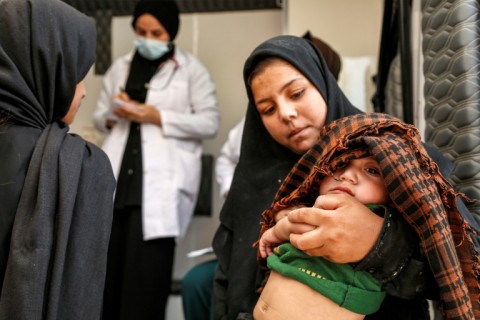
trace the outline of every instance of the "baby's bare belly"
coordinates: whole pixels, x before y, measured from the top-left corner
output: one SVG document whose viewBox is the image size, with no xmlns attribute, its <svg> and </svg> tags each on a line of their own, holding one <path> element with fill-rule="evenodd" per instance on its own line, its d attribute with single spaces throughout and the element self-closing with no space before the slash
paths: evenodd
<svg viewBox="0 0 480 320">
<path fill-rule="evenodd" d="M 266 285 L 263 290 L 254 311 L 254 318 L 257 320 L 291 320 L 295 319 L 310 320 L 315 320 L 319 319 L 326 320 L 330 319 L 335 320 L 352 320 L 363 319 L 364 315 L 359 315 L 339 306 L 329 299 L 302 283 L 293 279 L 284 276 L 272 270 Z"/>
</svg>

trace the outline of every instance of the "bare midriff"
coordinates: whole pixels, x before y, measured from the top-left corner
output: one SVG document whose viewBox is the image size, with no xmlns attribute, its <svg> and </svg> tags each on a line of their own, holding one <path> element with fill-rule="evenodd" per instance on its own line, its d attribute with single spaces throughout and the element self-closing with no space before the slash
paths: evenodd
<svg viewBox="0 0 480 320">
<path fill-rule="evenodd" d="M 259 320 L 292 320 L 296 319 L 309 320 L 316 320 L 320 319 L 325 320 L 355 320 L 364 319 L 365 316 L 353 312 L 339 306 L 331 300 L 325 297 L 308 286 L 296 280 L 284 276 L 272 270 L 269 277 L 266 285 L 263 290 L 254 310 L 254 319 Z"/>
</svg>

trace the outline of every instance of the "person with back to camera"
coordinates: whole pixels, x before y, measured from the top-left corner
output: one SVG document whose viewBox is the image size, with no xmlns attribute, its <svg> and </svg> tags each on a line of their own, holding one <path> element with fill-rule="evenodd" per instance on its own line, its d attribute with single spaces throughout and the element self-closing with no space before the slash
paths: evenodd
<svg viewBox="0 0 480 320">
<path fill-rule="evenodd" d="M 94 62 L 95 56 L 95 24 L 93 20 L 63 2 L 56 0 L 1 0 L 0 5 L 0 18 L 2 29 L 0 36 L 0 195 L 1 212 L 0 233 L 0 319 L 100 319 L 106 270 L 107 252 L 112 219 L 115 181 L 109 159 L 102 150 L 78 136 L 67 132 L 86 93 L 84 79 Z"/>
<path fill-rule="evenodd" d="M 329 72 L 319 51 L 309 42 L 294 36 L 278 36 L 264 42 L 255 49 L 245 63 L 244 77 L 249 103 L 246 116 L 240 156 L 230 191 L 220 214 L 221 223 L 215 235 L 213 246 L 218 260 L 214 288 L 214 319 L 250 319 L 264 279 L 257 262 L 255 249 L 250 245 L 258 239 L 260 214 L 269 207 L 279 186 L 294 165 L 320 138 L 320 132 L 324 125 L 342 117 L 360 113 L 346 98 Z M 375 275 L 395 278 L 394 283 L 410 282 L 411 286 L 389 287 L 385 298 L 378 311 L 365 317 L 368 319 L 428 319 L 428 307 L 424 295 L 436 293 L 424 257 L 410 257 L 407 252 L 398 252 L 396 248 L 405 244 L 402 231 L 408 224 L 401 219 L 392 219 L 387 230 L 382 219 L 354 198 L 340 195 L 325 195 L 311 208 L 302 208 L 291 211 L 288 216 L 290 222 L 311 224 L 318 227 L 303 234 L 291 235 L 290 241 L 294 246 L 310 255 L 323 257 L 334 263 L 356 263 L 364 270 L 369 270 Z M 444 176 L 448 177 L 452 164 L 435 149 L 425 145 L 430 155 L 440 167 Z M 459 208 L 463 216 L 475 230 L 480 230 L 463 203 L 459 201 Z M 264 90 L 254 92 L 251 85 L 258 79 L 257 87 Z M 393 276 L 400 265 L 405 269 L 399 276 Z M 382 242 L 376 242 L 381 234 Z M 256 109 L 261 103 L 262 111 Z"/>
<path fill-rule="evenodd" d="M 263 265 L 267 256 L 268 278 L 254 310 L 254 319 L 363 319 L 364 315 L 374 313 L 380 306 L 391 279 L 378 278 L 366 271 L 357 271 L 355 264 L 336 264 L 320 257 L 309 256 L 288 243 L 290 234 L 307 232 L 315 229 L 313 225 L 289 223 L 288 212 L 295 208 L 311 206 L 324 194 L 338 194 L 356 198 L 385 220 L 383 224 L 388 224 L 393 215 L 401 215 L 411 226 L 404 229 L 404 237 L 409 239 L 408 246 L 397 247 L 397 251 L 407 251 L 417 257 L 423 249 L 440 290 L 444 319 L 470 319 L 480 317 L 480 303 L 478 289 L 479 276 L 473 264 L 480 257 L 468 232 L 472 229 L 457 211 L 456 198 L 465 196 L 456 193 L 425 151 L 418 131 L 414 126 L 406 124 L 391 116 L 380 114 L 358 114 L 334 121 L 321 132 L 322 139 L 301 158 L 289 174 L 276 196 L 272 207 L 263 213 L 262 233 L 258 242 L 259 256 Z M 394 285 L 409 287 L 408 281 Z"/>
<path fill-rule="evenodd" d="M 103 88 L 94 113 L 94 121 L 98 129 L 108 133 L 102 147 L 108 155 L 118 180 L 114 208 L 114 217 L 108 261 L 104 309 L 104 319 L 163 319 L 170 289 L 174 257 L 175 241 L 184 235 L 190 222 L 197 199 L 201 172 L 202 140 L 216 135 L 219 125 L 219 115 L 214 84 L 207 70 L 199 60 L 189 53 L 176 47 L 174 42 L 179 26 L 179 11 L 174 1 L 141 0 L 137 3 L 133 15 L 132 26 L 136 34 L 134 51 L 116 60 L 105 75 Z"/>
</svg>

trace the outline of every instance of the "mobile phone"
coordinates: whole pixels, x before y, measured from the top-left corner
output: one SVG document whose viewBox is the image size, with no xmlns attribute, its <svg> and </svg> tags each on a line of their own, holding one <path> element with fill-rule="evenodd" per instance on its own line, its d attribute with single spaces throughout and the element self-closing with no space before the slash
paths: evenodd
<svg viewBox="0 0 480 320">
<path fill-rule="evenodd" d="M 114 99 L 113 102 L 113 107 L 116 108 L 120 106 L 122 106 L 133 109 L 137 109 L 139 108 L 135 105 L 124 101 L 119 99 Z"/>
</svg>

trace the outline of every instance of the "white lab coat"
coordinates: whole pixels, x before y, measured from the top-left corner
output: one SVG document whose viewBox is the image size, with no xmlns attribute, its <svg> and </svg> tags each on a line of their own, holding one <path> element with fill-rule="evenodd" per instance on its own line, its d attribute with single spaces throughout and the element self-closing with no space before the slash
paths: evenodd
<svg viewBox="0 0 480 320">
<path fill-rule="evenodd" d="M 215 169 L 215 176 L 220 188 L 220 197 L 226 197 L 232 182 L 235 169 L 239 161 L 241 145 L 241 139 L 242 139 L 245 117 L 244 117 L 229 131 L 227 139 L 223 145 L 217 158 Z"/>
<path fill-rule="evenodd" d="M 217 104 L 215 85 L 207 70 L 199 60 L 189 53 L 177 48 L 173 59 L 168 60 L 158 73 L 152 77 L 145 103 L 155 107 L 160 111 L 162 125 L 146 124 L 141 125 L 143 169 L 143 191 L 142 214 L 144 240 L 166 237 L 181 237 L 185 234 L 191 219 L 198 195 L 201 171 L 202 139 L 214 137 L 218 131 L 220 116 Z M 93 116 L 95 125 L 100 130 L 108 133 L 102 147 L 109 157 L 117 180 L 130 126 L 127 120 L 119 120 L 109 133 L 105 125 L 112 106 L 112 97 L 120 92 L 125 87 L 133 51 L 115 61 L 104 77 L 103 88 Z"/>
</svg>

